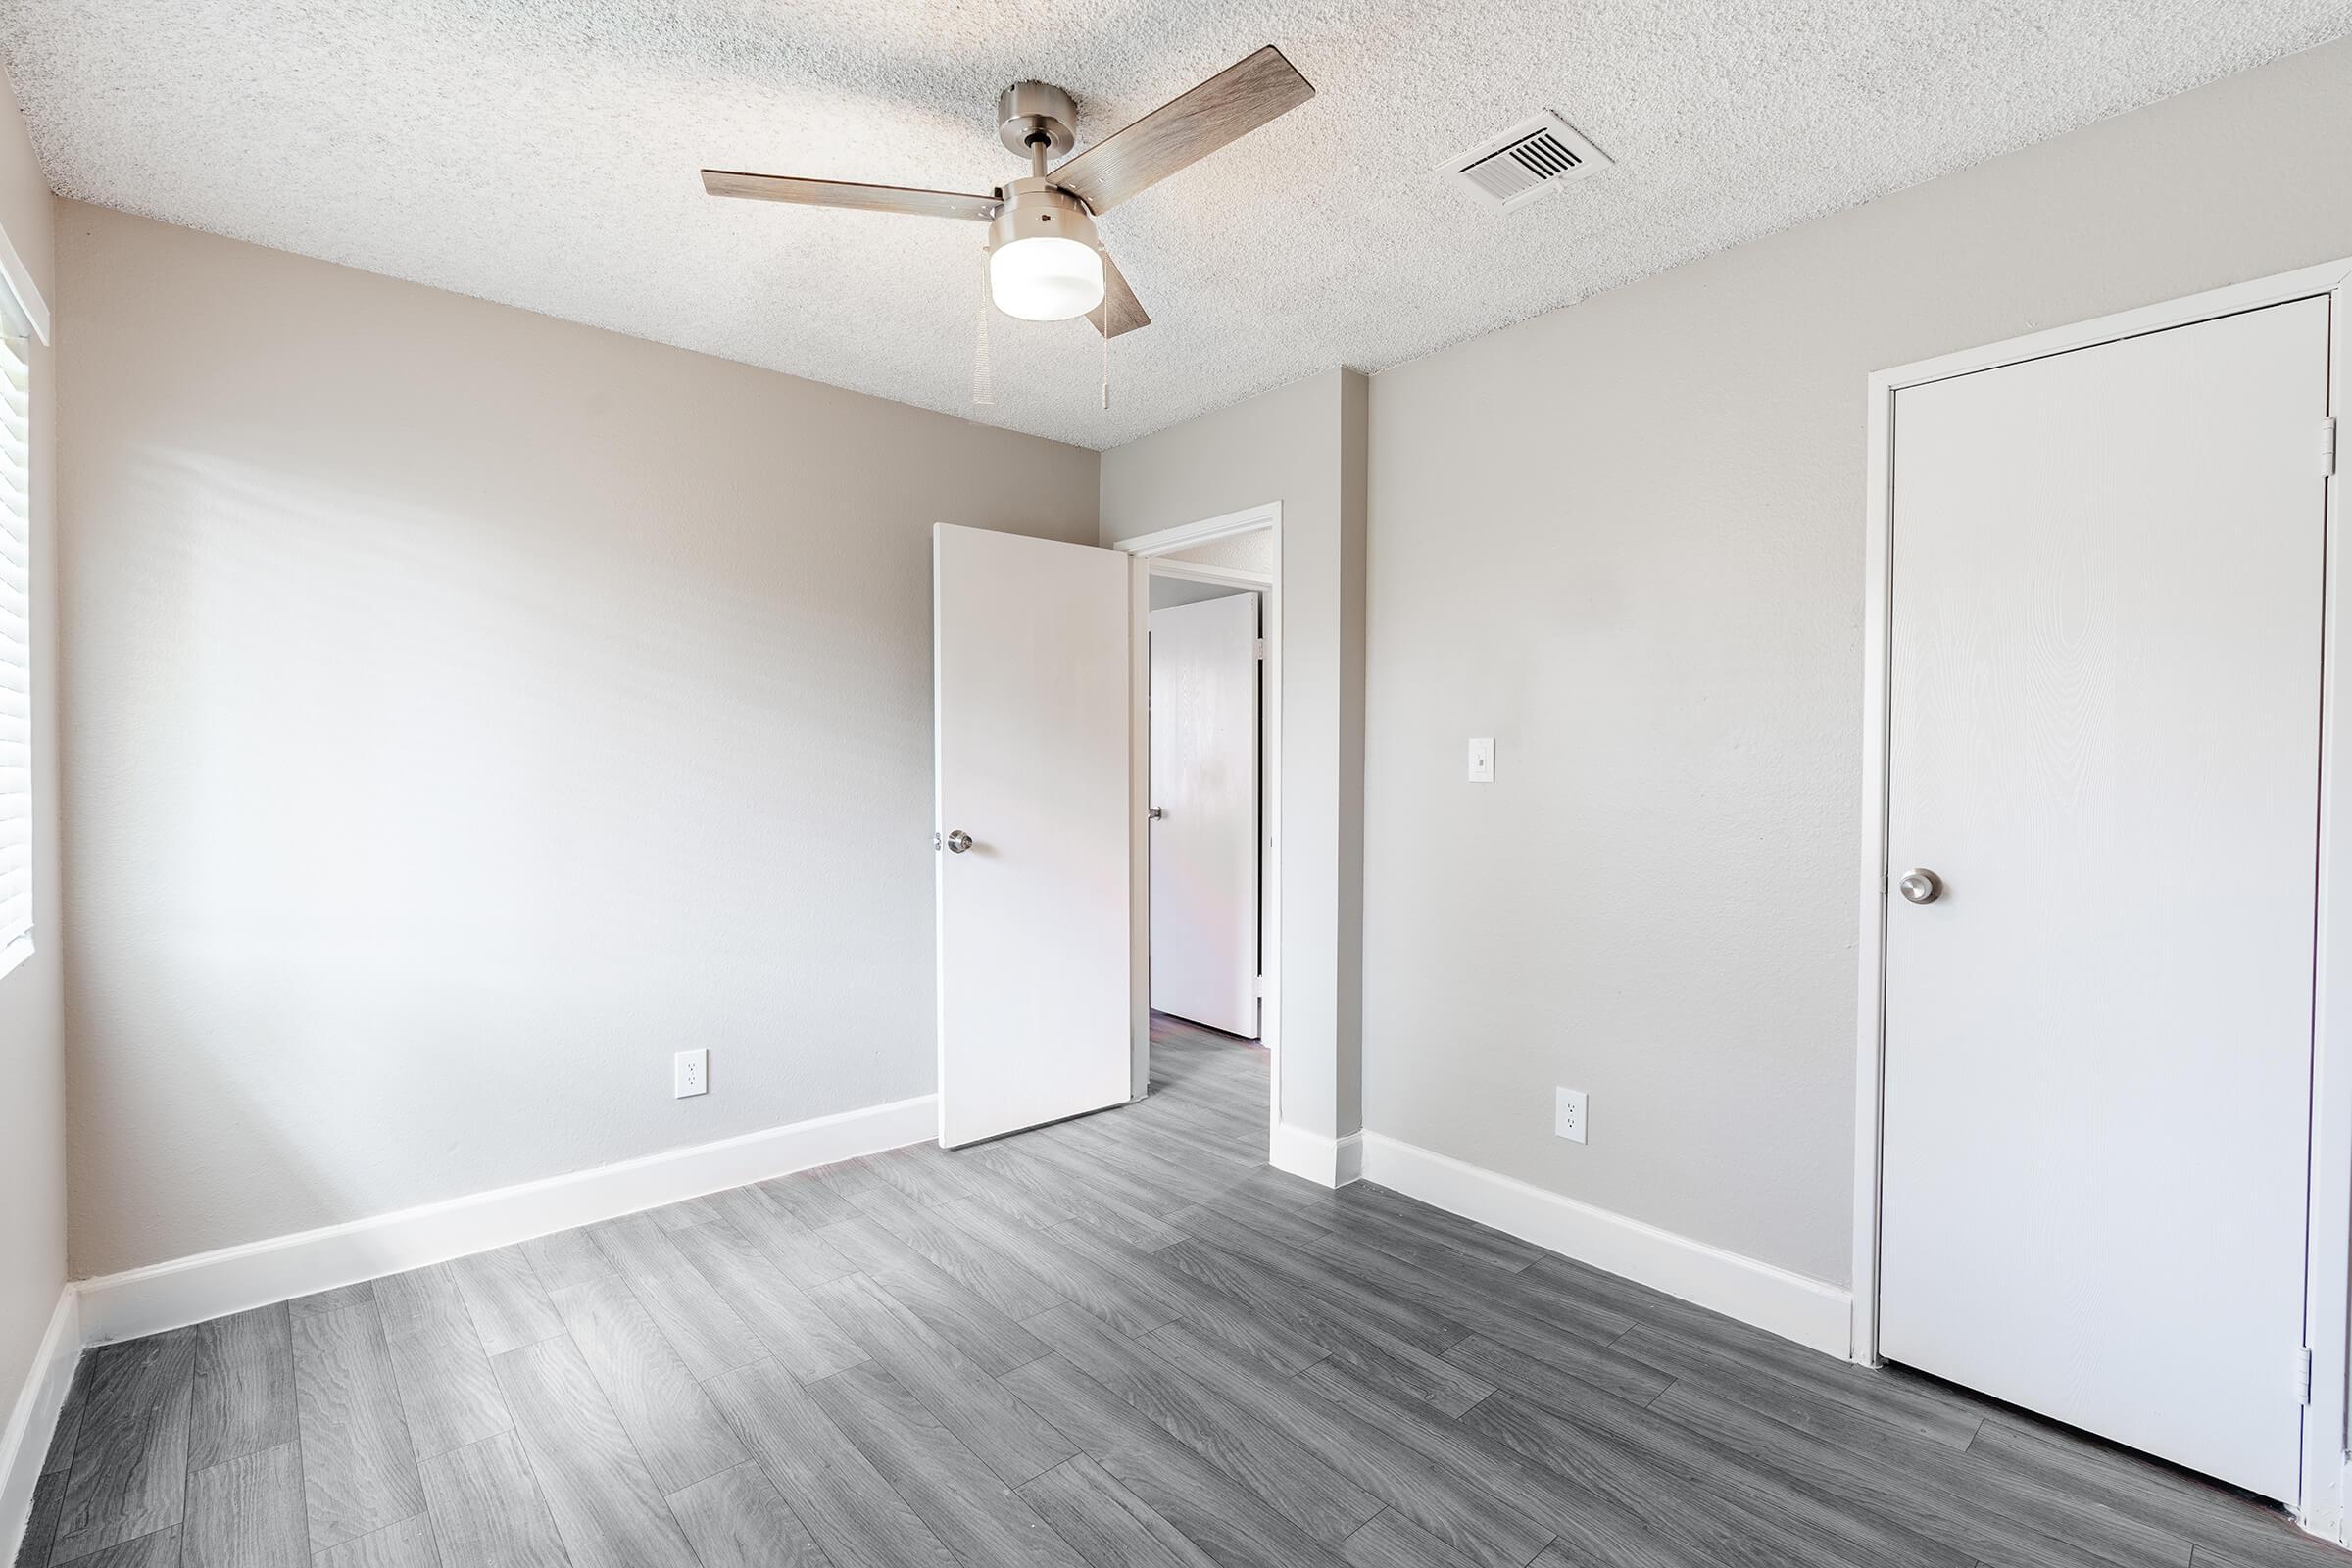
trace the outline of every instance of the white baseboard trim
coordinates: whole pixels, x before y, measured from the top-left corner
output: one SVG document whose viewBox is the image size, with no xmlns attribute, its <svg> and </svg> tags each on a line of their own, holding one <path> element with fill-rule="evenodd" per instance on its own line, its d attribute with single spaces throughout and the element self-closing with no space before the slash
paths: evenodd
<svg viewBox="0 0 2352 1568">
<path fill-rule="evenodd" d="M 36 1485 L 65 1401 L 83 1341 L 75 1290 L 70 1285 L 63 1291 L 33 1360 L 11 1406 L 6 1427 L 0 1430 L 0 1561 L 15 1561 L 29 1515 Z"/>
<path fill-rule="evenodd" d="M 1851 1345 L 1851 1292 L 1377 1133 L 1364 1133 L 1363 1178 L 1574 1258 L 1844 1359 Z"/>
<path fill-rule="evenodd" d="M 1337 1188 L 1357 1181 L 1363 1175 L 1362 1132 L 1336 1139 L 1308 1132 L 1288 1123 L 1273 1124 L 1269 1140 L 1269 1163 L 1276 1168 L 1328 1188 Z"/>
<path fill-rule="evenodd" d="M 1361 1180 L 1363 1176 L 1364 1158 L 1363 1133 L 1359 1131 L 1337 1140 L 1334 1154 L 1334 1187 L 1343 1186 Z"/>
<path fill-rule="evenodd" d="M 931 1138 L 937 1131 L 936 1096 L 926 1096 L 775 1128 L 320 1229 L 233 1247 L 78 1283 L 82 1339 L 88 1344 L 134 1338 L 527 1240 L 531 1238 Z"/>
</svg>

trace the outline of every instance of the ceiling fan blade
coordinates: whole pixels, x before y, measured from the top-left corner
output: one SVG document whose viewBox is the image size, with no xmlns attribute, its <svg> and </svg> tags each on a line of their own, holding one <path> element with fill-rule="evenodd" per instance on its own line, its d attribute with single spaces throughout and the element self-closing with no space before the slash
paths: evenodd
<svg viewBox="0 0 2352 1568">
<path fill-rule="evenodd" d="M 1087 316 L 1104 338 L 1114 338 L 1128 331 L 1151 324 L 1151 320 L 1107 252 L 1102 252 L 1105 287 L 1103 302 Z"/>
<path fill-rule="evenodd" d="M 899 213 L 985 221 L 996 217 L 1002 205 L 996 195 L 980 195 L 705 169 L 701 173 L 707 193 L 715 196 L 746 198 L 829 207 Z"/>
<path fill-rule="evenodd" d="M 1275 47 L 1270 44 L 1062 164 L 1049 175 L 1054 184 L 1079 196 L 1096 213 L 1102 213 L 1313 97 L 1315 90 Z"/>
</svg>

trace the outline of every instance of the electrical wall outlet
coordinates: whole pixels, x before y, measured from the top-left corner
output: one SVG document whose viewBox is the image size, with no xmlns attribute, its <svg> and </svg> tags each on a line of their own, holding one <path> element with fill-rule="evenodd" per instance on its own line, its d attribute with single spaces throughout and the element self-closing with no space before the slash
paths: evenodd
<svg viewBox="0 0 2352 1568">
<path fill-rule="evenodd" d="M 1582 1089 L 1555 1088 L 1555 1136 L 1581 1144 L 1587 1143 L 1588 1115 L 1587 1094 Z"/>
<path fill-rule="evenodd" d="M 1468 747 L 1467 780 L 1473 783 L 1492 783 L 1494 778 L 1494 740 L 1491 737 L 1470 738 Z"/>
<path fill-rule="evenodd" d="M 708 1093 L 708 1049 L 696 1049 L 677 1053 L 674 1059 L 673 1093 L 675 1098 L 687 1098 Z"/>
</svg>

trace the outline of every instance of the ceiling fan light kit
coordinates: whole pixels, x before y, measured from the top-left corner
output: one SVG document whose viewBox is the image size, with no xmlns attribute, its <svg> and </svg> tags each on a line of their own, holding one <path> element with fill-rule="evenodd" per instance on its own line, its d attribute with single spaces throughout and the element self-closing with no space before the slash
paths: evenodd
<svg viewBox="0 0 2352 1568">
<path fill-rule="evenodd" d="M 1044 175 L 1016 179 L 1007 189 L 1004 208 L 991 222 L 988 243 L 991 292 L 999 310 L 1015 318 L 1038 321 L 1067 320 L 1094 312 L 1103 301 L 1105 290 L 1103 258 L 1094 220 L 1081 202 L 1053 186 Z"/>
<path fill-rule="evenodd" d="M 996 306 L 1016 319 L 1060 320 L 1087 316 L 1105 340 L 1151 322 L 1102 243 L 1095 217 L 1312 97 L 1315 89 L 1270 44 L 1051 171 L 1048 161 L 1075 147 L 1076 108 L 1065 89 L 1034 80 L 1015 83 L 999 96 L 1000 140 L 1030 161 L 1030 173 L 983 195 L 704 169 L 704 187 L 711 195 L 987 221 L 988 278 Z"/>
</svg>

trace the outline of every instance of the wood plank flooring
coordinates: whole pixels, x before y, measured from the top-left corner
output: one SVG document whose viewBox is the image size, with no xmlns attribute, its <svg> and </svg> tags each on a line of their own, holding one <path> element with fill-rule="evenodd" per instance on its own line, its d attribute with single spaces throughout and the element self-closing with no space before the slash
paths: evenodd
<svg viewBox="0 0 2352 1568">
<path fill-rule="evenodd" d="M 1255 1050 L 1164 1018 L 1154 1022 L 1153 1095 L 1141 1103 L 961 1152 L 905 1149 L 88 1353 L 43 1473 L 18 1568 L 2282 1568 L 2352 1563 L 2253 1500 L 1911 1374 L 1859 1370 L 1369 1186 L 1329 1194 L 1264 1167 L 1266 1058 Z"/>
</svg>

